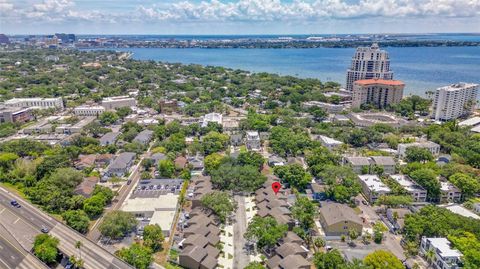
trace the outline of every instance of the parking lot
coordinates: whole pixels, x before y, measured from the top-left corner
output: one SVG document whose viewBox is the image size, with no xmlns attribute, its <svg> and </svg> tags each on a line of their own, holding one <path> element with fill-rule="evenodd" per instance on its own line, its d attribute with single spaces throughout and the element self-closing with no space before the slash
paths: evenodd
<svg viewBox="0 0 480 269">
<path fill-rule="evenodd" d="M 170 193 L 177 194 L 180 192 L 183 180 L 170 179 L 161 180 L 163 179 L 156 179 L 140 182 L 137 186 L 133 191 L 130 198 L 140 198 L 159 197 L 160 195 L 164 195 Z"/>
</svg>

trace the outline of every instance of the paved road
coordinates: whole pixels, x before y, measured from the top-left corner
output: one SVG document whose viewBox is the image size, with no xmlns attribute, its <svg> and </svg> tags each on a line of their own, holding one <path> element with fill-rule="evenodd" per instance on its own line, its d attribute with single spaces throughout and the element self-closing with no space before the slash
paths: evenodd
<svg viewBox="0 0 480 269">
<path fill-rule="evenodd" d="M 246 221 L 245 196 L 235 195 L 234 198 L 237 204 L 237 208 L 235 216 L 234 231 L 234 260 L 233 269 L 242 269 L 246 267 L 250 261 L 250 257 L 246 252 L 244 248 L 246 241 L 243 236 L 246 231 L 246 225 L 247 225 Z"/>
<path fill-rule="evenodd" d="M 140 178 L 140 170 L 141 164 L 143 160 L 146 156 L 149 156 L 151 147 L 149 147 L 148 151 L 142 155 L 137 164 L 134 168 L 128 179 L 132 182 L 128 185 L 125 184 L 119 191 L 119 192 L 113 203 L 110 207 L 106 208 L 103 214 L 95 223 L 88 233 L 87 238 L 95 242 L 101 239 L 101 234 L 98 228 L 99 225 L 102 221 L 104 216 L 109 212 L 120 209 L 120 208 L 127 197 L 132 190 L 137 184 Z"/>
<path fill-rule="evenodd" d="M 34 256 L 23 248 L 7 230 L 3 225 L 0 225 L 0 268 L 4 268 L 33 269 L 46 269 L 49 268 Z"/>
<path fill-rule="evenodd" d="M 59 250 L 69 256 L 74 255 L 81 256 L 84 261 L 84 267 L 87 269 L 128 269 L 132 267 L 119 259 L 115 256 L 78 233 L 52 218 L 37 208 L 18 197 L 10 193 L 5 189 L 0 186 L 0 222 L 25 249 L 31 249 L 33 239 L 37 234 L 41 233 L 40 228 L 45 227 L 50 229 L 49 233 L 59 239 Z M 10 201 L 16 199 L 22 206 L 21 208 L 15 208 L 10 205 Z M 75 244 L 79 241 L 83 243 L 80 250 L 75 248 Z"/>
</svg>

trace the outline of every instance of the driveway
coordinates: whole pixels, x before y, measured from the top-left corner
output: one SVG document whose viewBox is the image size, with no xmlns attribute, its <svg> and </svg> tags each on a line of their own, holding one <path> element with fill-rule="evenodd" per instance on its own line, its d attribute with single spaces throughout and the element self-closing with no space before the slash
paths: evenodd
<svg viewBox="0 0 480 269">
<path fill-rule="evenodd" d="M 234 231 L 234 260 L 233 269 L 242 269 L 246 267 L 250 261 L 249 255 L 246 252 L 244 248 L 246 241 L 243 236 L 246 231 L 247 223 L 246 219 L 245 196 L 235 195 L 234 199 L 237 204 L 237 208 L 235 216 Z"/>
</svg>

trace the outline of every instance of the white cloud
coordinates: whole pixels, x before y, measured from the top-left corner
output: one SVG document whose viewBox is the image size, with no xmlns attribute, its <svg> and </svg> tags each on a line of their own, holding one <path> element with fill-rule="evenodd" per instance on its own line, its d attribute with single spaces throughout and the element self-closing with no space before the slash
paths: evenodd
<svg viewBox="0 0 480 269">
<path fill-rule="evenodd" d="M 279 0 L 243 0 L 235 1 L 205 0 L 200 2 L 189 0 L 167 2 L 160 5 L 140 5 L 135 9 L 112 12 L 103 6 L 100 12 L 93 7 L 87 8 L 80 8 L 80 0 L 43 0 L 29 6 L 20 4 L 14 4 L 8 0 L 0 0 L 0 19 L 12 18 L 18 22 L 34 24 L 40 22 L 73 22 L 78 21 L 114 23 L 143 22 L 196 22 L 200 21 L 211 22 L 221 21 L 238 22 L 304 22 L 327 19 L 355 19 L 367 17 L 401 18 L 408 17 L 471 17 L 480 16 L 480 0 L 360 0 L 355 3 L 349 3 L 344 0 L 294 0 L 290 2 L 286 2 Z M 109 4 L 115 5 L 128 0 L 117 0 Z"/>
</svg>

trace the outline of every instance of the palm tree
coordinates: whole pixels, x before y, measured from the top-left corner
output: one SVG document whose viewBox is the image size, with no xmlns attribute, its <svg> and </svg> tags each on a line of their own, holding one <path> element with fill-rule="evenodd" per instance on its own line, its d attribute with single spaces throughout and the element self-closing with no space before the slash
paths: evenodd
<svg viewBox="0 0 480 269">
<path fill-rule="evenodd" d="M 430 265 L 433 263 L 433 260 L 435 256 L 435 253 L 433 249 L 429 249 L 425 254 L 425 256 Z"/>
</svg>

